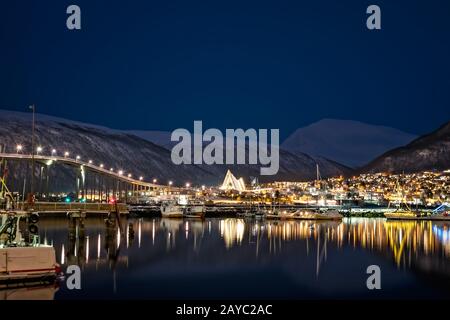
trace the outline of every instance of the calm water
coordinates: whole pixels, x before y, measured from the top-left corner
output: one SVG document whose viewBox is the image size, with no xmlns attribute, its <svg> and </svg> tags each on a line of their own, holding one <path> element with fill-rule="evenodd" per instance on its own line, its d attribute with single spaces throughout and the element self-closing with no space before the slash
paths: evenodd
<svg viewBox="0 0 450 320">
<path fill-rule="evenodd" d="M 44 219 L 39 222 L 41 239 L 55 246 L 58 261 L 65 271 L 68 264 L 78 264 L 82 270 L 82 290 L 68 290 L 64 282 L 57 290 L 52 287 L 42 289 L 42 297 L 58 299 L 129 299 L 204 298 L 209 299 L 234 298 L 450 298 L 450 223 L 412 222 L 389 222 L 384 219 L 370 219 L 358 218 L 346 219 L 342 222 L 262 221 L 238 219 L 208 219 L 204 221 L 184 221 L 150 218 L 123 220 L 123 226 L 131 222 L 134 235 L 127 226 L 122 234 L 116 229 L 106 229 L 103 219 L 86 219 L 84 228 L 71 229 L 73 237 L 69 236 L 68 220 L 64 219 Z M 366 268 L 371 264 L 380 265 L 382 290 L 369 291 L 366 286 Z"/>
</svg>

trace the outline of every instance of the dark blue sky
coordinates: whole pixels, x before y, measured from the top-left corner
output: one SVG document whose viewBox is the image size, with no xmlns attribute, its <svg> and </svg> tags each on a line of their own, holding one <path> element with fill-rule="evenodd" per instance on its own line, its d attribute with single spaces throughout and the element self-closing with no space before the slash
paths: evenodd
<svg viewBox="0 0 450 320">
<path fill-rule="evenodd" d="M 204 120 L 204 127 L 233 128 L 280 128 L 283 138 L 297 128 L 324 118 L 350 119 L 396 127 L 409 132 L 421 134 L 434 129 L 450 118 L 450 1 L 407 1 L 318 0 L 310 1 L 217 1 L 138 1 L 62 0 L 32 1 L 3 1 L 0 5 L 0 109 L 26 110 L 27 105 L 35 103 L 39 112 L 122 129 L 151 129 L 168 130 L 180 127 L 192 128 L 193 120 Z M 377 3 L 382 9 L 382 31 L 366 30 L 366 7 Z M 66 9 L 69 4 L 78 4 L 82 11 L 82 31 L 66 30 Z"/>
</svg>

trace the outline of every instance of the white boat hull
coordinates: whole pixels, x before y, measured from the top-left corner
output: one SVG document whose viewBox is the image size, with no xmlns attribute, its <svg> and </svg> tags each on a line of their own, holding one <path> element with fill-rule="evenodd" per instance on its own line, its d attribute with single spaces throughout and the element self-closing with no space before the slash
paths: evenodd
<svg viewBox="0 0 450 320">
<path fill-rule="evenodd" d="M 54 247 L 43 246 L 38 247 L 10 247 L 0 248 L 0 281 L 5 281 L 30 279 L 56 276 L 58 265 L 56 262 Z"/>
</svg>

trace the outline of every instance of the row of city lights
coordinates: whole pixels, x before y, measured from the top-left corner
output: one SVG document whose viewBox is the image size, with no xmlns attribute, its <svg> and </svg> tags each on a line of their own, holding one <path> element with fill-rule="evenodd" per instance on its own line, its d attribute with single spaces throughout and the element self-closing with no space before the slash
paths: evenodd
<svg viewBox="0 0 450 320">
<path fill-rule="evenodd" d="M 19 155 L 22 150 L 23 150 L 23 146 L 19 144 L 19 145 L 16 146 L 16 150 Z M 39 146 L 38 146 L 36 150 L 37 155 L 38 155 L 43 151 L 43 147 Z M 55 148 L 51 150 L 51 156 L 55 156 L 57 152 Z M 69 157 L 70 153 L 68 151 L 64 151 L 64 156 L 65 158 Z M 75 159 L 80 162 L 81 158 L 78 154 Z M 118 173 L 119 175 L 123 175 L 123 171 L 119 169 Z M 173 186 L 173 182 L 169 180 L 168 184 L 169 186 Z M 144 177 L 140 176 L 138 181 L 143 181 Z M 190 183 L 185 183 L 186 187 L 188 188 L 190 187 Z M 91 165 L 93 164 L 93 163 L 92 159 L 87 162 Z M 100 164 L 99 167 L 103 169 L 104 169 L 104 164 Z M 155 184 L 157 183 L 157 179 L 153 179 L 153 183 Z M 128 174 L 128 178 L 132 178 L 132 174 Z M 115 170 L 112 168 L 110 168 L 110 171 L 112 172 Z"/>
</svg>

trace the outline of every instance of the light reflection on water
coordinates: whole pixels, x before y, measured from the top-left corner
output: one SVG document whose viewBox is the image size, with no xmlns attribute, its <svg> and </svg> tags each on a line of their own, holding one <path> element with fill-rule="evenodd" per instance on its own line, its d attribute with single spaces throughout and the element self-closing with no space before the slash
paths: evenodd
<svg viewBox="0 0 450 320">
<path fill-rule="evenodd" d="M 82 267 L 83 288 L 80 292 L 70 291 L 62 286 L 55 298 L 240 298 L 244 297 L 265 298 L 331 298 L 424 296 L 429 297 L 450 296 L 450 291 L 435 284 L 434 280 L 448 285 L 450 277 L 449 259 L 450 255 L 449 222 L 411 221 L 388 221 L 384 219 L 346 218 L 342 222 L 326 221 L 264 221 L 229 218 L 200 221 L 150 218 L 122 220 L 122 231 L 113 227 L 106 227 L 102 219 L 91 218 L 69 229 L 67 220 L 47 218 L 39 222 L 41 237 L 54 244 L 59 262 L 63 265 L 63 271 L 69 264 L 77 264 Z M 367 276 L 364 269 L 371 264 L 379 264 L 383 272 L 383 290 L 375 295 L 367 290 L 365 283 Z"/>
</svg>

